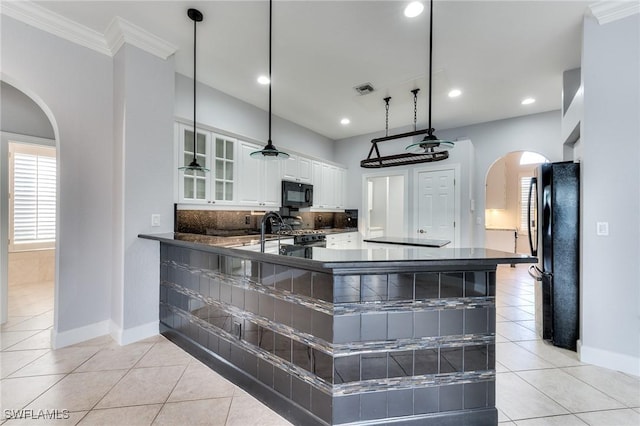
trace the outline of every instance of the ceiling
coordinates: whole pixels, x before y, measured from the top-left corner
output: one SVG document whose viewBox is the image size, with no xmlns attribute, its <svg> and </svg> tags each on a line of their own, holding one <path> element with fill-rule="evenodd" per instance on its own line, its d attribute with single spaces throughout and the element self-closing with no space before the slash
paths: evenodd
<svg viewBox="0 0 640 426">
<path fill-rule="evenodd" d="M 421 16 L 409 20 L 402 12 L 408 1 L 299 1 L 275 1 L 273 7 L 273 113 L 333 139 L 385 130 L 384 97 L 391 96 L 389 128 L 401 127 L 413 124 L 413 99 L 410 89 L 421 88 L 418 99 L 418 128 L 426 127 L 428 88 L 428 1 Z M 561 109 L 562 71 L 580 67 L 582 19 L 590 2 L 577 0 L 563 1 L 458 1 L 450 0 L 434 2 L 433 95 L 432 124 L 438 130 L 551 110 Z M 198 80 L 223 92 L 266 110 L 268 106 L 268 89 L 255 81 L 268 70 L 268 1 L 39 1 L 35 3 L 104 34 L 114 16 L 118 16 L 179 47 L 175 57 L 177 73 L 193 76 L 193 23 L 185 14 L 189 7 L 199 8 L 205 19 L 198 25 Z M 372 94 L 358 95 L 353 87 L 370 82 L 376 90 Z M 446 93 L 455 86 L 464 92 L 457 98 L 449 98 Z M 535 103 L 523 107 L 521 100 L 529 96 L 536 99 Z M 346 126 L 339 123 L 344 116 L 352 121 Z"/>
</svg>

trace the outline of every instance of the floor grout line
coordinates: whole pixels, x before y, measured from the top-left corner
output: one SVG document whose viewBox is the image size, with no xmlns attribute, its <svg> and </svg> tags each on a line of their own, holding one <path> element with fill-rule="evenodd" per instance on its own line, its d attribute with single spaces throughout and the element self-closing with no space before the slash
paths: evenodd
<svg viewBox="0 0 640 426">
<path fill-rule="evenodd" d="M 629 411 L 640 416 L 639 407 L 630 406 L 614 396 L 597 387 L 598 379 L 592 380 L 593 384 L 570 373 L 570 369 L 592 366 L 573 359 L 563 352 L 557 352 L 580 364 L 573 365 L 558 365 L 535 351 L 533 345 L 524 346 L 523 342 L 543 342 L 534 326 L 530 328 L 522 323 L 531 325 L 536 316 L 530 313 L 534 304 L 531 300 L 534 296 L 533 284 L 517 278 L 519 271 L 510 269 L 505 272 L 499 268 L 496 281 L 496 304 L 497 324 L 512 323 L 508 327 L 526 330 L 535 334 L 536 338 L 511 339 L 496 332 L 501 341 L 496 342 L 496 348 L 501 344 L 510 343 L 552 366 L 545 368 L 532 368 L 513 370 L 496 360 L 502 371 L 496 372 L 497 376 L 503 374 L 513 374 L 533 389 L 556 403 L 560 407 L 568 412 L 567 414 L 530 417 L 514 420 L 496 404 L 504 424 L 515 424 L 527 420 L 571 416 L 586 424 L 578 415 L 611 411 Z M 207 398 L 194 396 L 182 401 L 169 402 L 170 398 L 185 375 L 188 368 L 196 361 L 193 357 L 185 364 L 178 363 L 169 365 L 147 366 L 140 366 L 142 359 L 165 340 L 157 339 L 129 368 L 117 369 L 126 371 L 98 400 L 90 409 L 77 411 L 85 414 L 77 420 L 76 424 L 80 423 L 95 411 L 152 405 L 160 405 L 150 424 L 156 421 L 167 404 L 228 398 L 230 401 L 224 419 L 224 425 L 229 423 L 232 406 L 236 397 L 234 389 L 233 395 Z M 105 397 L 133 370 L 152 368 L 176 367 L 181 365 L 184 369 L 162 403 L 144 404 L 131 404 L 115 407 L 96 408 Z M 556 370 L 565 374 L 621 405 L 623 407 L 583 411 L 572 411 L 557 401 L 541 389 L 525 379 L 521 374 L 539 371 L 548 372 Z M 57 374 L 40 374 L 32 376 L 9 377 L 55 350 L 42 348 L 10 350 L 15 346 L 48 329 L 22 330 L 1 329 L 0 333 L 19 332 L 35 332 L 2 350 L 2 352 L 23 352 L 45 350 L 42 354 L 23 366 L 9 373 L 2 381 L 10 379 L 20 379 L 61 375 L 59 379 L 27 402 L 22 408 L 27 407 L 55 386 L 73 374 L 106 372 L 115 370 L 103 370 L 83 372 L 76 371 L 104 351 L 108 350 L 110 343 L 100 344 L 96 352 L 83 361 L 70 372 Z M 52 308 L 39 313 L 30 315 L 11 315 L 15 317 L 22 317 L 21 321 L 11 326 L 16 327 L 25 322 L 51 314 Z M 513 315 L 526 314 L 532 317 L 527 319 L 509 319 L 510 315 L 504 316 L 500 311 Z M 621 372 L 611 370 L 611 374 L 619 373 L 633 380 L 638 380 L 638 377 Z M 0 425 L 4 425 L 8 420 L 0 417 Z"/>
</svg>

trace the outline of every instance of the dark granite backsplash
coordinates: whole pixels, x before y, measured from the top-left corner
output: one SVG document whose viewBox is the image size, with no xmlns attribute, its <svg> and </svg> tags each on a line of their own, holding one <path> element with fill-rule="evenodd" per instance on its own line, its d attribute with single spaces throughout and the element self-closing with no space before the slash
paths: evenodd
<svg viewBox="0 0 640 426">
<path fill-rule="evenodd" d="M 257 212 L 245 211 L 191 210 L 177 210 L 176 227 L 175 232 L 198 234 L 207 234 L 214 230 L 259 230 L 261 220 L 263 215 Z M 344 213 L 322 212 L 299 212 L 298 215 L 302 220 L 302 229 L 345 228 L 346 216 Z"/>
</svg>

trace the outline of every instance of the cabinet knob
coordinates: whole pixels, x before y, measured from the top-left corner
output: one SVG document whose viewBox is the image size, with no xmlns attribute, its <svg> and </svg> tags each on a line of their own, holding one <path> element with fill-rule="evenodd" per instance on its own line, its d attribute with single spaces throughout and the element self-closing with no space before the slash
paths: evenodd
<svg viewBox="0 0 640 426">
<path fill-rule="evenodd" d="M 422 234 L 423 233 L 424 233 L 426 232 L 422 229 L 418 230 L 418 232 Z"/>
</svg>

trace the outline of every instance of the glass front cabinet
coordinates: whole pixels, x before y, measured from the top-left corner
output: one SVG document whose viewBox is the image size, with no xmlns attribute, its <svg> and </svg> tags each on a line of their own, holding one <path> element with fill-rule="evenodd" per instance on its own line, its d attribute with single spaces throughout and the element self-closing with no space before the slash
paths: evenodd
<svg viewBox="0 0 640 426">
<path fill-rule="evenodd" d="M 197 129 L 196 150 L 196 158 L 199 164 L 209 170 L 209 172 L 189 170 L 178 170 L 193 160 L 194 138 L 193 126 L 177 123 L 176 128 L 177 165 L 176 169 L 178 174 L 178 202 L 190 204 L 233 204 L 235 194 L 236 160 L 236 148 L 237 140 L 232 138 L 202 129 Z"/>
</svg>

